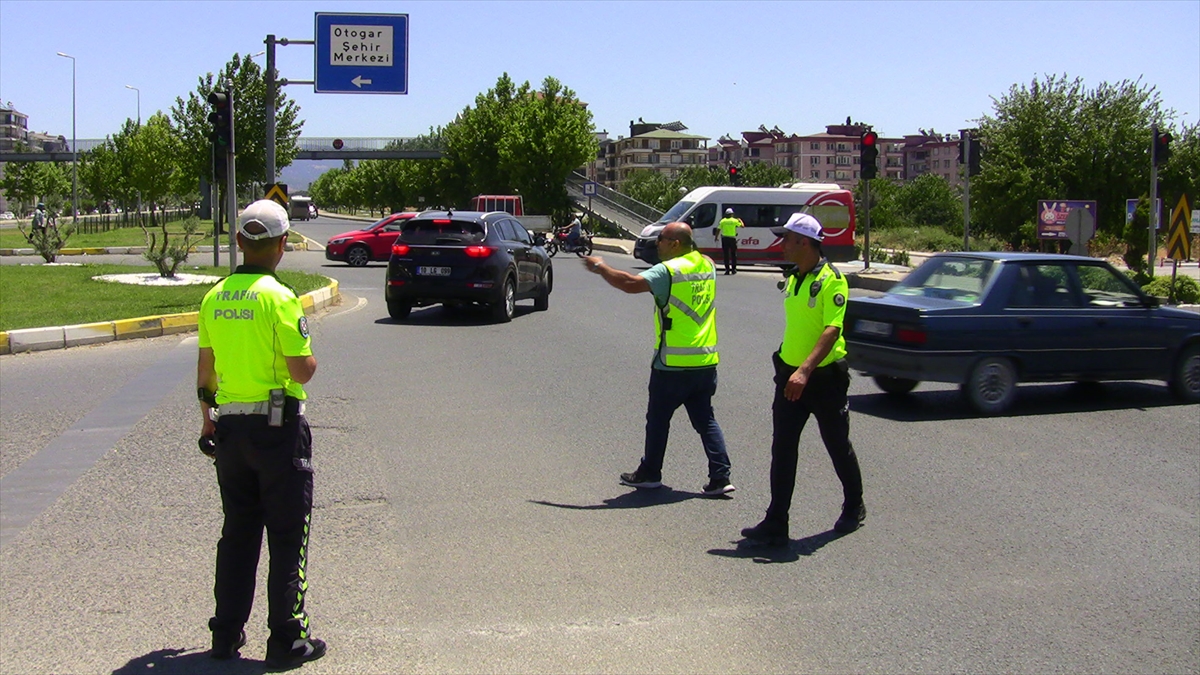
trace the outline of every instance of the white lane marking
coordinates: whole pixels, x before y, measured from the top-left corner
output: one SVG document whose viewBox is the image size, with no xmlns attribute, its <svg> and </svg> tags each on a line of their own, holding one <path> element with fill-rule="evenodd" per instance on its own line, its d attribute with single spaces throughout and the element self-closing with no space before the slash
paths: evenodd
<svg viewBox="0 0 1200 675">
<path fill-rule="evenodd" d="M 346 315 L 360 310 L 368 304 L 368 300 L 366 298 L 359 296 L 357 304 L 353 307 L 348 309 L 328 316 L 327 319 L 330 319 Z"/>
</svg>

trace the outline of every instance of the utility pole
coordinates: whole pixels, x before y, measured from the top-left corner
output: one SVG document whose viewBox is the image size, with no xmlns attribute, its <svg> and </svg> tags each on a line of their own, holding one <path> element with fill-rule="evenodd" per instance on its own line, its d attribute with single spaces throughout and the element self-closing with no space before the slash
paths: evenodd
<svg viewBox="0 0 1200 675">
<path fill-rule="evenodd" d="M 266 50 L 265 95 L 265 144 L 266 184 L 270 185 L 276 182 L 276 173 L 275 105 L 277 84 L 275 66 L 275 37 L 272 33 L 265 38 Z"/>
</svg>

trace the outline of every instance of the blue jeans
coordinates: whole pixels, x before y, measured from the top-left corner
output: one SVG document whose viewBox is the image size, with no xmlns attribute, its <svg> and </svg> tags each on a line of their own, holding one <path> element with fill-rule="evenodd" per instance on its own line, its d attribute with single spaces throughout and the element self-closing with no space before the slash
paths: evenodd
<svg viewBox="0 0 1200 675">
<path fill-rule="evenodd" d="M 711 400 L 717 388 L 717 371 L 715 367 L 692 370 L 672 371 L 652 369 L 650 380 L 644 453 L 638 473 L 647 480 L 661 480 L 662 467 L 673 414 L 681 405 L 685 407 L 693 427 L 700 435 L 709 462 L 709 478 L 728 478 L 731 466 L 722 431 L 715 418 Z"/>
</svg>

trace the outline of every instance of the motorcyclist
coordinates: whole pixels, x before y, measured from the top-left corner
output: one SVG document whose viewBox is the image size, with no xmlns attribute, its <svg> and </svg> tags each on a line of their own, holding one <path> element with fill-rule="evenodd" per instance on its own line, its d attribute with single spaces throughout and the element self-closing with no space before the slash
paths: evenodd
<svg viewBox="0 0 1200 675">
<path fill-rule="evenodd" d="M 45 230 L 47 223 L 47 216 L 44 202 L 38 202 L 32 220 L 31 225 L 32 231 L 38 231 Z"/>
</svg>

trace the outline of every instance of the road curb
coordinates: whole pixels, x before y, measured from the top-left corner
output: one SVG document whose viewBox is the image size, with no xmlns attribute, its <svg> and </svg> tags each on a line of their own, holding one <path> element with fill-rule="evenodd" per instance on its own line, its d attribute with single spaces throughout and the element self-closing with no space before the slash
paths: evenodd
<svg viewBox="0 0 1200 675">
<path fill-rule="evenodd" d="M 144 246 L 128 247 L 76 247 L 60 249 L 58 256 L 118 255 L 144 254 L 148 248 Z M 37 250 L 30 248 L 0 249 L 0 256 L 38 256 Z M 288 242 L 285 246 L 286 251 L 308 250 L 308 239 L 298 233 L 295 234 L 302 239 L 298 242 Z M 211 253 L 214 248 L 210 245 L 202 245 L 189 248 L 189 253 Z M 221 248 L 225 248 L 224 244 Z"/>
<path fill-rule="evenodd" d="M 0 355 L 57 349 L 83 345 L 191 332 L 197 330 L 198 311 L 65 326 L 0 331 Z M 300 296 L 301 302 L 306 314 L 311 314 L 340 301 L 340 294 L 337 280 L 331 279 L 328 285 Z"/>
</svg>

